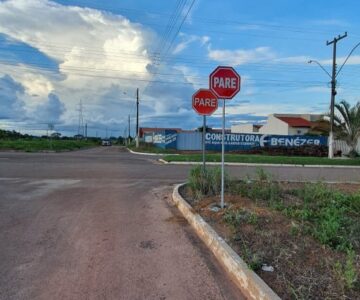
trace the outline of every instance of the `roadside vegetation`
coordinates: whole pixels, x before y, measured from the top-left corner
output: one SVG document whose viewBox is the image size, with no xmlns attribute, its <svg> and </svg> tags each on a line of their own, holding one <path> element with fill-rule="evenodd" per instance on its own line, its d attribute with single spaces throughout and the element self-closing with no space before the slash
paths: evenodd
<svg viewBox="0 0 360 300">
<path fill-rule="evenodd" d="M 83 140 L 52 140 L 44 139 L 38 138 L 40 139 L 30 139 L 8 140 L 0 140 L 0 150 L 13 150 L 29 152 L 50 151 L 68 151 L 97 146 L 100 144 L 94 141 L 88 140 L 87 141 Z"/>
<path fill-rule="evenodd" d="M 220 168 L 209 168 L 204 171 L 200 165 L 191 170 L 187 187 L 183 192 L 184 196 L 193 206 L 229 243 L 233 248 L 247 263 L 249 267 L 255 271 L 284 299 L 360 299 L 360 185 L 313 183 L 280 183 L 272 180 L 270 175 L 259 168 L 256 178 L 247 178 L 236 180 L 226 176 L 225 201 L 227 205 L 225 210 L 213 209 L 215 204 L 219 202 L 220 182 Z"/>
<path fill-rule="evenodd" d="M 36 137 L 28 135 L 22 135 L 19 133 L 14 131 L 10 131 L 0 130 L 0 150 L 12 150 L 29 152 L 50 151 L 68 151 L 97 146 L 100 144 L 101 140 L 99 139 L 94 139 L 80 140 L 69 138 L 64 138 Z"/>
<path fill-rule="evenodd" d="M 344 140 L 350 148 L 350 154 L 349 152 L 350 157 L 356 157 L 360 155 L 356 151 L 356 146 L 358 142 L 360 135 L 360 101 L 355 105 L 352 108 L 349 103 L 343 100 L 335 104 L 336 114 L 334 115 L 335 131 L 337 138 Z"/>
<path fill-rule="evenodd" d="M 271 156 L 265 155 L 243 154 L 225 154 L 225 162 L 230 163 L 250 163 L 273 164 L 284 164 L 307 165 L 331 165 L 360 166 L 360 158 L 348 159 L 330 159 L 322 157 L 309 157 L 287 156 Z M 181 154 L 179 155 L 167 155 L 163 157 L 164 160 L 170 162 L 202 162 L 202 154 Z M 221 162 L 221 154 L 206 154 L 206 162 Z"/>
</svg>

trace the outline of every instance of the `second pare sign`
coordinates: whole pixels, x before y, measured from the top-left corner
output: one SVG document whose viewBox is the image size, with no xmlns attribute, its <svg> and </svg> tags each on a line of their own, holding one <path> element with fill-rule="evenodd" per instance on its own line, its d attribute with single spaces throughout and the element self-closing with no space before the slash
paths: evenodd
<svg viewBox="0 0 360 300">
<path fill-rule="evenodd" d="M 192 106 L 193 108 L 198 114 L 203 115 L 210 115 L 217 110 L 218 106 L 218 101 L 216 95 L 210 90 L 204 89 L 200 89 L 196 92 L 195 92 L 192 98 Z"/>
</svg>

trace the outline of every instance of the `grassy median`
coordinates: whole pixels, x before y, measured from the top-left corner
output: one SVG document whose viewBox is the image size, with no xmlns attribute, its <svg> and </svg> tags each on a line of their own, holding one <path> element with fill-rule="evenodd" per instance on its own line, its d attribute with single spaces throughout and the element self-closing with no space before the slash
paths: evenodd
<svg viewBox="0 0 360 300">
<path fill-rule="evenodd" d="M 322 157 L 314 157 L 282 156 L 253 155 L 244 154 L 225 154 L 225 162 L 240 163 L 250 163 L 273 164 L 284 164 L 307 165 L 335 165 L 356 166 L 360 166 L 360 158 L 352 159 L 339 159 L 341 158 L 330 159 Z M 182 154 L 180 155 L 167 155 L 163 157 L 164 160 L 170 162 L 202 162 L 202 154 Z M 221 154 L 206 154 L 206 162 L 221 162 Z"/>
<path fill-rule="evenodd" d="M 235 179 L 225 175 L 225 209 L 219 209 L 221 178 L 221 167 L 208 168 L 204 171 L 200 165 L 191 169 L 187 184 L 180 192 L 198 213 L 214 228 L 260 277 L 283 299 L 360 299 L 360 184 L 339 184 L 292 182 L 281 182 L 273 181 L 271 175 L 260 168 L 254 178 Z"/>
</svg>

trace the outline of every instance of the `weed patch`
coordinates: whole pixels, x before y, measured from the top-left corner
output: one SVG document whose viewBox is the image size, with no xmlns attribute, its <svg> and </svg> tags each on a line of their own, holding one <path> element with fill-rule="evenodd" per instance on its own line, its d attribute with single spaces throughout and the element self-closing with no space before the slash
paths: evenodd
<svg viewBox="0 0 360 300">
<path fill-rule="evenodd" d="M 259 274 L 277 293 L 282 299 L 360 299 L 360 214 L 359 205 L 360 185 L 331 185 L 323 183 L 282 183 L 274 182 L 270 176 L 260 169 L 255 179 L 232 180 L 228 179 L 225 200 L 229 205 L 226 209 L 218 211 L 212 210 L 212 204 L 217 201 L 217 196 L 203 196 L 202 200 L 197 202 L 191 202 L 194 206 L 195 210 L 203 216 L 245 261 L 249 267 Z M 267 270 L 262 266 L 268 266 Z"/>
<path fill-rule="evenodd" d="M 199 165 L 191 169 L 188 181 L 189 186 L 196 200 L 200 200 L 206 196 L 212 196 L 219 195 L 221 190 L 221 168 L 217 167 L 213 168 L 207 168 L 203 169 L 203 167 Z M 225 173 L 225 187 L 227 187 L 229 180 L 229 176 Z"/>
</svg>

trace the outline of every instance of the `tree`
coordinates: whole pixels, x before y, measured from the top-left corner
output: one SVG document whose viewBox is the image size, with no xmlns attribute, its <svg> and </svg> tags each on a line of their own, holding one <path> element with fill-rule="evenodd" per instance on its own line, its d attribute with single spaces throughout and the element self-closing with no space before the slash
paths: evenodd
<svg viewBox="0 0 360 300">
<path fill-rule="evenodd" d="M 342 139 L 346 142 L 350 149 L 349 155 L 353 157 L 357 155 L 356 148 L 358 140 L 360 136 L 360 101 L 355 106 L 351 107 L 349 103 L 344 100 L 343 99 L 340 103 L 336 103 L 335 106 L 336 111 L 334 117 L 334 127 L 335 133 L 338 138 Z"/>
<path fill-rule="evenodd" d="M 330 122 L 327 117 L 326 119 L 324 115 L 322 118 L 316 121 L 312 122 L 312 125 L 307 135 L 318 135 L 327 136 L 329 135 L 330 127 Z"/>
</svg>

